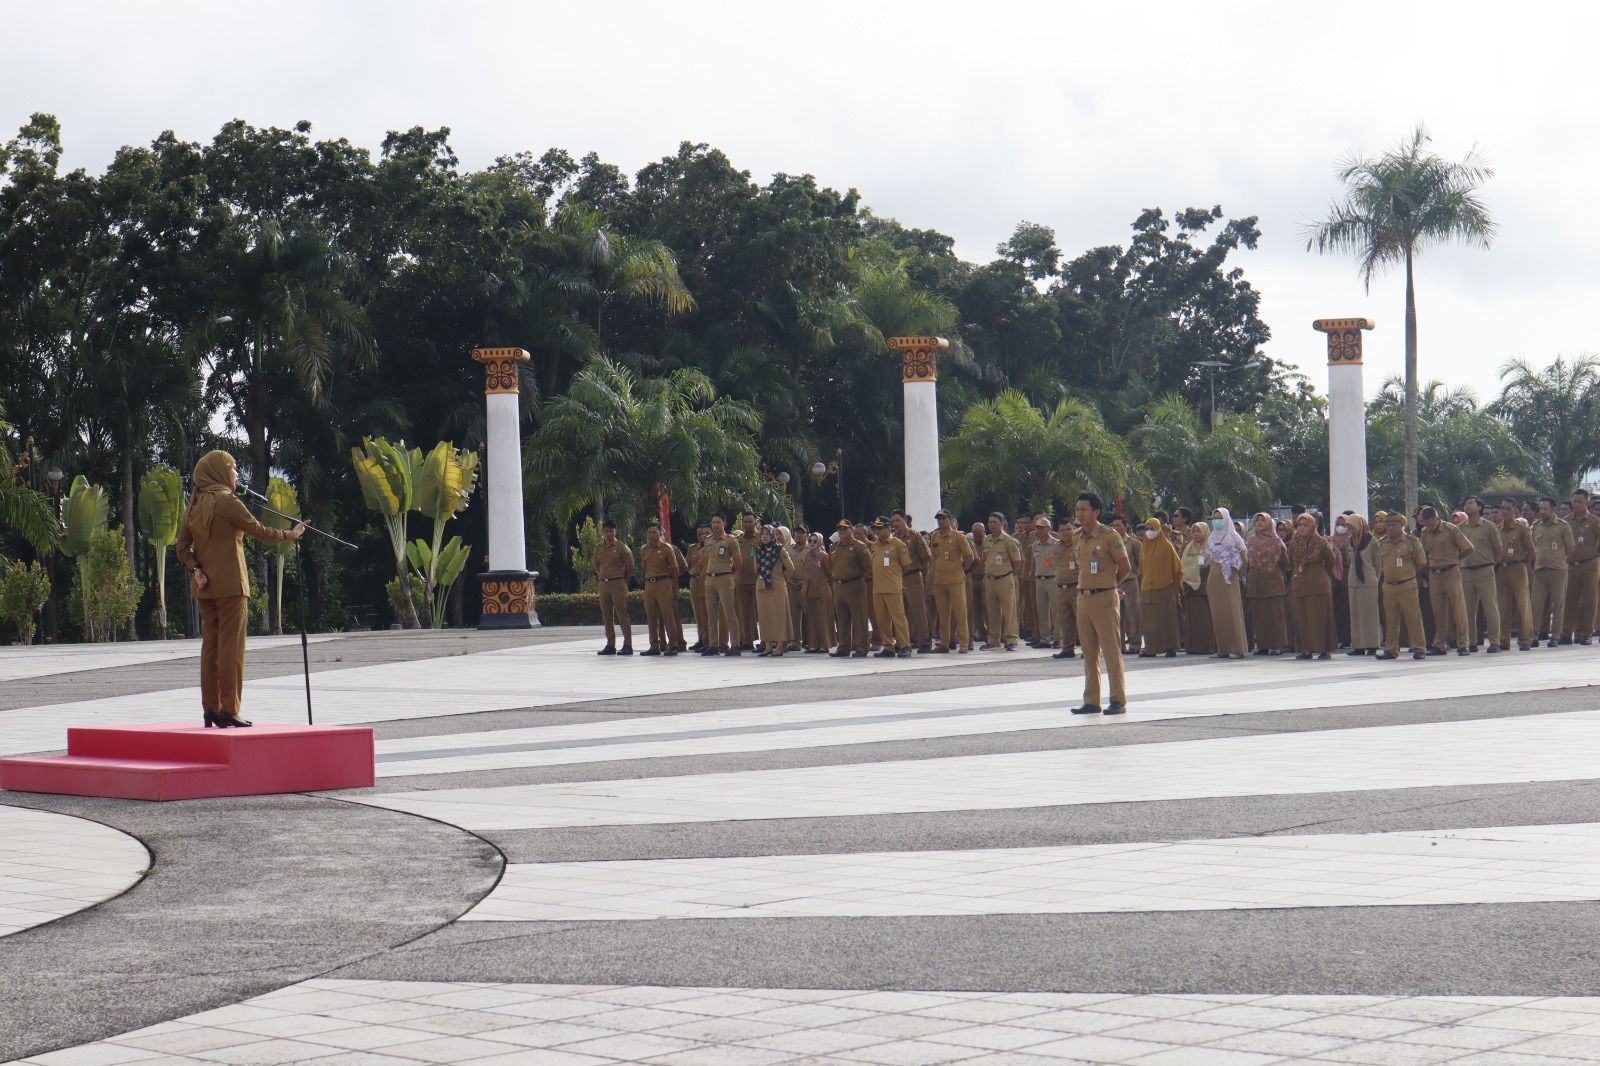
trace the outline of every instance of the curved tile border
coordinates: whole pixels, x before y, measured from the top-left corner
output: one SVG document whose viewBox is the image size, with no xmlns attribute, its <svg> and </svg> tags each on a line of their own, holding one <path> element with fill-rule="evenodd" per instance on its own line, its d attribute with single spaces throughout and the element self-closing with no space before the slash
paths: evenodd
<svg viewBox="0 0 1600 1066">
<path fill-rule="evenodd" d="M 0 936 L 11 934 L 78 912 L 120 894 L 138 882 L 151 865 L 149 853 L 137 839 L 110 827 L 73 816 L 0 804 Z"/>
</svg>

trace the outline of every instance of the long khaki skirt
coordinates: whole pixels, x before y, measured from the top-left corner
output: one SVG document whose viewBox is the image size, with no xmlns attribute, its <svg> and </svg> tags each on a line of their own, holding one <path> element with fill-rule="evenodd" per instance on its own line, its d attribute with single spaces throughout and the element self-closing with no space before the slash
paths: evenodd
<svg viewBox="0 0 1600 1066">
<path fill-rule="evenodd" d="M 1225 581 L 1220 566 L 1209 566 L 1205 586 L 1211 610 L 1213 631 L 1218 655 L 1243 656 L 1247 651 L 1245 636 L 1239 572 L 1235 572 L 1232 583 Z"/>
<path fill-rule="evenodd" d="M 1285 614 L 1287 596 L 1271 596 L 1250 599 L 1249 603 L 1252 616 L 1256 650 L 1275 652 L 1290 646 Z"/>
<path fill-rule="evenodd" d="M 1141 590 L 1138 596 L 1144 655 L 1161 655 L 1178 650 L 1178 608 L 1175 589 L 1170 586 L 1163 589 Z"/>
<path fill-rule="evenodd" d="M 775 577 L 772 588 L 758 586 L 756 590 L 756 602 L 761 636 L 764 642 L 776 642 L 781 644 L 791 639 L 789 609 L 789 590 L 783 582 Z"/>
<path fill-rule="evenodd" d="M 1335 649 L 1336 639 L 1331 595 L 1326 593 L 1291 596 L 1295 622 L 1296 649 L 1299 654 L 1315 654 L 1330 653 Z"/>
<path fill-rule="evenodd" d="M 1184 612 L 1187 629 L 1185 650 L 1190 654 L 1213 654 L 1217 651 L 1213 632 L 1210 602 L 1202 586 L 1199 590 L 1185 588 Z"/>
</svg>

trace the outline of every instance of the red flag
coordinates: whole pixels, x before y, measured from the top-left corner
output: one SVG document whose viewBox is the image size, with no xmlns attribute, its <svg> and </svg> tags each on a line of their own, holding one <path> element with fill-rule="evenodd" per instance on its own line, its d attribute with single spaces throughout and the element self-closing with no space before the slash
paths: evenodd
<svg viewBox="0 0 1600 1066">
<path fill-rule="evenodd" d="M 670 542 L 672 538 L 670 518 L 670 502 L 664 486 L 658 486 L 658 509 L 663 538 Z"/>
</svg>

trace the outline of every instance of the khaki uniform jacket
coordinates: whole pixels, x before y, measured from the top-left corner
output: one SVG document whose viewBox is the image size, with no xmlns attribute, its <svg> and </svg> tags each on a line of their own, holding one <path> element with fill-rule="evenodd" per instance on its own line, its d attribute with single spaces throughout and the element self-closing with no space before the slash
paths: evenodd
<svg viewBox="0 0 1600 1066">
<path fill-rule="evenodd" d="M 627 577 L 633 568 L 634 562 L 631 550 L 624 542 L 617 540 L 609 546 L 602 541 L 595 549 L 593 560 L 594 571 L 602 581 Z"/>
<path fill-rule="evenodd" d="M 975 553 L 967 537 L 956 529 L 938 529 L 931 534 L 931 552 L 935 567 L 934 584 L 945 586 L 959 585 L 965 581 L 967 567 L 975 560 Z"/>
<path fill-rule="evenodd" d="M 1129 575 L 1123 580 L 1132 580 L 1137 581 L 1141 574 L 1142 554 L 1143 548 L 1138 540 L 1131 538 L 1123 542 L 1125 551 L 1129 561 Z M 1114 536 L 1116 531 L 1111 530 Z"/>
<path fill-rule="evenodd" d="M 692 579 L 702 579 L 704 575 L 703 565 L 704 559 L 704 553 L 701 545 L 697 542 L 689 546 L 685 555 L 686 560 L 685 569 L 690 575 Z"/>
<path fill-rule="evenodd" d="M 868 575 L 872 562 L 871 553 L 867 545 L 853 538 L 849 543 L 835 543 L 829 553 L 827 563 L 829 577 L 836 583 L 850 582 Z"/>
<path fill-rule="evenodd" d="M 701 547 L 701 567 L 703 576 L 714 576 L 732 574 L 738 565 L 740 545 L 738 540 L 725 531 L 720 536 L 713 533 Z"/>
<path fill-rule="evenodd" d="M 1082 530 L 1074 536 L 1074 552 L 1076 557 L 1080 590 L 1103 590 L 1117 588 L 1118 561 L 1129 560 L 1127 546 L 1110 526 L 1096 523 L 1092 529 Z M 1131 570 L 1128 577 L 1133 577 Z"/>
<path fill-rule="evenodd" d="M 1447 570 L 1458 565 L 1474 551 L 1472 542 L 1452 523 L 1440 521 L 1435 529 L 1422 531 L 1421 540 L 1429 561 L 1430 569 Z"/>
<path fill-rule="evenodd" d="M 1548 521 L 1541 518 L 1530 528 L 1536 551 L 1535 570 L 1552 570 L 1567 571 L 1568 559 L 1575 549 L 1575 535 L 1567 522 L 1558 518 Z"/>
<path fill-rule="evenodd" d="M 1473 552 L 1461 561 L 1461 565 L 1469 567 L 1479 567 L 1499 562 L 1502 554 L 1502 536 L 1500 530 L 1486 519 L 1481 517 L 1476 525 L 1470 520 L 1458 527 L 1463 536 L 1473 545 Z"/>
<path fill-rule="evenodd" d="M 926 573 L 932 554 L 921 534 L 913 530 L 909 530 L 904 540 L 910 562 L 906 568 L 906 572 L 915 571 Z"/>
<path fill-rule="evenodd" d="M 1600 519 L 1591 511 L 1580 516 L 1576 514 L 1566 521 L 1574 534 L 1574 546 L 1569 555 L 1569 563 L 1582 563 L 1594 558 L 1600 551 Z"/>
<path fill-rule="evenodd" d="M 904 588 L 904 573 L 910 565 L 910 554 L 905 543 L 892 535 L 885 541 L 874 540 L 869 547 L 874 596 L 892 593 L 902 593 Z"/>
<path fill-rule="evenodd" d="M 679 572 L 677 550 L 667 542 L 663 541 L 655 545 L 646 544 L 640 549 L 639 557 L 643 578 L 677 577 Z"/>
<path fill-rule="evenodd" d="M 760 542 L 758 528 L 756 532 L 750 533 L 740 530 L 736 537 L 741 555 L 741 566 L 735 578 L 735 585 L 753 587 L 756 583 L 756 572 L 754 554 Z"/>
<path fill-rule="evenodd" d="M 1072 587 L 1077 587 L 1079 580 L 1075 548 L 1058 535 L 1051 545 L 1052 562 L 1057 584 Z"/>
<path fill-rule="evenodd" d="M 1378 549 L 1383 581 L 1387 584 L 1401 583 L 1415 579 L 1420 571 L 1425 570 L 1428 558 L 1422 541 L 1408 533 L 1403 532 L 1397 536 L 1387 536 L 1378 542 Z"/>
<path fill-rule="evenodd" d="M 1012 572 L 1010 564 L 1016 564 L 1017 572 L 1022 574 L 1023 553 L 1019 542 L 1008 534 L 1002 533 L 998 535 L 990 534 L 984 541 L 981 559 L 985 577 L 1001 577 Z"/>
<path fill-rule="evenodd" d="M 820 595 L 825 589 L 828 583 L 827 565 L 828 558 L 823 549 L 807 545 L 796 549 L 791 555 L 795 563 L 794 576 L 800 583 L 807 595 Z"/>
<path fill-rule="evenodd" d="M 262 525 L 238 498 L 230 494 L 219 499 L 215 507 L 210 531 L 202 532 L 192 528 L 187 516 L 176 541 L 176 553 L 179 561 L 192 575 L 196 569 L 203 570 L 208 580 L 207 588 L 190 590 L 199 599 L 212 599 L 249 595 L 248 569 L 243 548 L 243 538 L 246 534 L 265 543 L 285 543 L 292 539 L 290 531 L 274 529 Z"/>
<path fill-rule="evenodd" d="M 1030 549 L 1031 560 L 1030 571 L 1035 578 L 1047 577 L 1055 581 L 1058 573 L 1058 561 L 1055 548 L 1059 540 L 1054 535 L 1041 532 L 1035 532 Z"/>
<path fill-rule="evenodd" d="M 1531 567 L 1534 559 L 1535 552 L 1533 539 L 1529 529 L 1514 521 L 1510 529 L 1501 531 L 1502 561 L 1507 566 L 1521 564 Z"/>
</svg>

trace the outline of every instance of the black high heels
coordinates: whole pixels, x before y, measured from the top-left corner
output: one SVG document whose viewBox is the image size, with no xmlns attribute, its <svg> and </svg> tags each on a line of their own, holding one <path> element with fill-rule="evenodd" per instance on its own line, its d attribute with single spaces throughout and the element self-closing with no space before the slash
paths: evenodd
<svg viewBox="0 0 1600 1066">
<path fill-rule="evenodd" d="M 253 723 L 225 711 L 215 712 L 219 728 L 244 728 L 251 727 Z"/>
<path fill-rule="evenodd" d="M 205 728 L 225 728 L 226 724 L 222 719 L 222 715 L 209 709 L 203 709 L 203 719 Z"/>
</svg>

